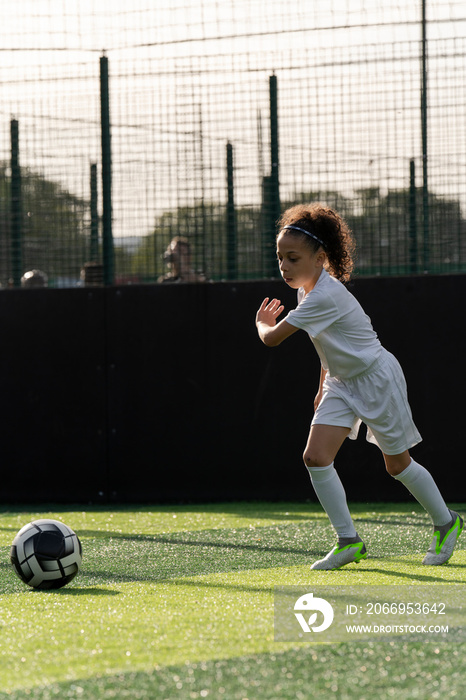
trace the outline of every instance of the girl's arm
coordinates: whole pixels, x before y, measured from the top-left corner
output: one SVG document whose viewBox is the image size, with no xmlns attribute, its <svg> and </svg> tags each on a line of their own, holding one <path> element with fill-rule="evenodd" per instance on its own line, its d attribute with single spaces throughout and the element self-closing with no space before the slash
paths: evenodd
<svg viewBox="0 0 466 700">
<path fill-rule="evenodd" d="M 269 303 L 269 298 L 265 298 L 256 314 L 256 325 L 258 332 L 260 338 L 264 344 L 270 347 L 276 346 L 299 329 L 290 324 L 285 319 L 277 323 L 276 319 L 282 312 L 284 308 L 281 304 L 280 300 L 274 299 Z"/>
</svg>

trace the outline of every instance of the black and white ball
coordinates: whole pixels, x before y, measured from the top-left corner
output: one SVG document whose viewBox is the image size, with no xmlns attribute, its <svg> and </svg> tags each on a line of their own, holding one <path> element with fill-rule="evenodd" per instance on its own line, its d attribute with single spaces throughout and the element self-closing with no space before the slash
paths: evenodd
<svg viewBox="0 0 466 700">
<path fill-rule="evenodd" d="M 58 521 L 49 519 L 43 519 L 34 521 L 24 526 L 18 533 L 13 541 L 10 554 L 11 562 L 16 573 L 23 582 L 36 589 L 55 589 L 63 587 L 73 579 L 80 569 L 82 561 L 82 548 L 81 543 L 75 532 L 68 526 Z"/>
</svg>

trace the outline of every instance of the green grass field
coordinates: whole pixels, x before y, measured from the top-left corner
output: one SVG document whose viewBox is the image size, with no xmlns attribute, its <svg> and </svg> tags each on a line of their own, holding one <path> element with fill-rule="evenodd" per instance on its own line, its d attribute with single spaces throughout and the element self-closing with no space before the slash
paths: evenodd
<svg viewBox="0 0 466 700">
<path fill-rule="evenodd" d="M 273 586 L 466 584 L 466 536 L 459 543 L 448 566 L 426 567 L 420 563 L 432 537 L 429 520 L 417 504 L 357 504 L 351 508 L 370 554 L 367 560 L 334 572 L 310 571 L 310 564 L 333 547 L 334 538 L 325 515 L 317 504 L 269 503 L 232 503 L 201 506 L 85 508 L 0 509 L 0 698 L 49 700 L 49 698 L 186 700 L 197 698 L 240 700 L 329 698 L 362 700 L 466 698 L 466 650 L 464 646 L 402 637 L 393 641 L 349 641 L 338 643 L 274 643 Z M 84 558 L 81 573 L 66 587 L 57 591 L 33 591 L 16 577 L 9 562 L 10 545 L 18 529 L 31 520 L 44 517 L 62 520 L 75 530 L 82 541 Z M 464 514 L 466 505 L 450 505 Z"/>
</svg>

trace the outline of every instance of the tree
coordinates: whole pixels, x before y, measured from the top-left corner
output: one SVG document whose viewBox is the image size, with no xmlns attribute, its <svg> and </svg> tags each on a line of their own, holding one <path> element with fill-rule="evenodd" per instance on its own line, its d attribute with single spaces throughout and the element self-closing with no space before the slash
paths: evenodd
<svg viewBox="0 0 466 700">
<path fill-rule="evenodd" d="M 56 183 L 48 180 L 25 168 L 21 169 L 21 194 L 22 206 L 21 229 L 23 270 L 40 269 L 46 273 L 53 284 L 61 278 L 69 278 L 78 279 L 81 267 L 88 257 L 88 248 L 87 231 L 89 227 L 89 202 L 73 195 Z M 6 286 L 11 275 L 10 248 L 11 229 L 10 210 L 10 195 L 11 179 L 7 165 L 3 163 L 0 167 L 0 282 Z"/>
<path fill-rule="evenodd" d="M 337 191 L 301 192 L 291 199 L 282 203 L 282 210 L 301 202 L 321 202 L 334 208 L 347 220 L 356 240 L 356 273 L 364 275 L 378 274 L 383 275 L 420 273 L 424 271 L 423 250 L 422 197 L 420 192 L 407 189 L 390 190 L 384 195 L 378 187 L 358 189 L 352 198 Z M 182 236 L 192 243 L 194 267 L 212 280 L 228 279 L 228 255 L 232 254 L 228 244 L 227 208 L 223 203 L 198 203 L 166 212 L 157 218 L 154 229 L 132 256 L 131 273 L 143 281 L 156 281 L 166 270 L 163 260 L 163 254 L 170 240 L 176 236 Z M 428 241 L 430 265 L 428 272 L 456 272 L 466 270 L 466 222 L 462 217 L 460 204 L 454 200 L 431 193 L 429 199 L 430 236 Z M 264 231 L 263 213 L 261 205 L 236 207 L 236 265 L 239 280 L 262 279 L 264 275 L 264 233 L 271 238 L 271 248 L 275 245 L 275 231 Z"/>
<path fill-rule="evenodd" d="M 409 189 L 395 189 L 383 194 L 378 186 L 356 190 L 353 197 L 347 197 L 336 191 L 298 193 L 292 201 L 283 204 L 284 209 L 297 203 L 320 201 L 336 209 L 348 223 L 356 240 L 356 273 L 361 274 L 377 274 L 384 275 L 421 273 L 425 271 L 424 257 L 422 192 L 418 187 L 414 192 Z M 466 221 L 462 216 L 460 202 L 430 192 L 429 199 L 429 239 L 427 243 L 429 254 L 428 272 L 457 272 L 466 270 Z"/>
<path fill-rule="evenodd" d="M 164 212 L 156 221 L 153 233 L 147 236 L 133 257 L 131 271 L 145 281 L 155 281 L 167 271 L 163 259 L 163 254 L 171 240 L 177 236 L 185 237 L 191 244 L 194 270 L 206 274 L 207 278 L 213 280 L 227 279 L 228 275 L 227 255 L 229 254 L 227 241 L 228 233 L 226 205 L 221 203 L 198 203 L 192 206 L 181 207 L 174 211 Z M 241 279 L 260 277 L 261 244 L 260 235 L 260 210 L 250 207 L 241 207 L 236 210 L 237 228 L 238 232 L 236 249 L 238 272 Z"/>
<path fill-rule="evenodd" d="M 348 216 L 348 221 L 354 232 L 357 243 L 357 271 L 362 274 L 406 274 L 428 272 L 434 273 L 464 271 L 466 263 L 466 222 L 462 216 L 459 202 L 433 193 L 429 193 L 429 239 L 426 243 L 428 250 L 428 265 L 424 262 L 423 217 L 422 196 L 419 188 L 413 192 L 408 189 L 391 190 L 383 197 L 378 189 L 371 188 L 358 191 L 358 207 L 353 214 Z"/>
</svg>

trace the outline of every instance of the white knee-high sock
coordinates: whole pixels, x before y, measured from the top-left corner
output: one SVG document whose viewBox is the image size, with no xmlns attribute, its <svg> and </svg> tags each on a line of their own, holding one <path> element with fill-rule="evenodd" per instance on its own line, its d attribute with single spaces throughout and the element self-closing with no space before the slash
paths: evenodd
<svg viewBox="0 0 466 700">
<path fill-rule="evenodd" d="M 319 500 L 339 538 L 351 538 L 357 535 L 348 507 L 344 488 L 332 462 L 331 464 L 325 467 L 307 467 L 309 472 L 312 484 Z"/>
<path fill-rule="evenodd" d="M 402 482 L 409 491 L 424 508 L 432 519 L 434 525 L 439 526 L 447 524 L 451 521 L 451 514 L 432 476 L 423 466 L 412 460 L 406 469 L 399 474 L 393 477 Z"/>
</svg>

